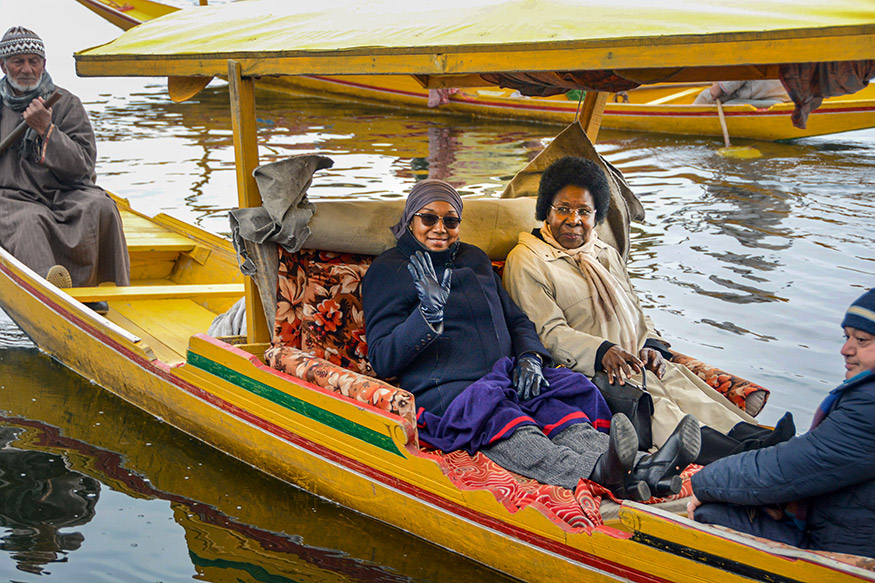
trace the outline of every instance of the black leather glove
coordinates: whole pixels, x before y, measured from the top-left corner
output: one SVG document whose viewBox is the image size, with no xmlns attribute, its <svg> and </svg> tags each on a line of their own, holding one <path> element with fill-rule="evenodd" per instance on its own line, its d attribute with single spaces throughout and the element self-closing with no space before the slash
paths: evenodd
<svg viewBox="0 0 875 583">
<path fill-rule="evenodd" d="M 440 323 L 443 319 L 443 309 L 450 292 L 452 269 L 448 266 L 445 270 L 442 280 L 439 284 L 429 255 L 417 250 L 410 258 L 407 267 L 413 278 L 414 285 L 420 301 L 420 309 L 426 321 L 432 324 Z"/>
<path fill-rule="evenodd" d="M 549 382 L 545 378 L 542 373 L 542 367 L 540 359 L 534 354 L 527 353 L 519 357 L 514 371 L 514 375 L 513 379 L 514 387 L 521 401 L 526 401 L 539 395 L 542 387 L 545 388 L 549 386 Z"/>
</svg>

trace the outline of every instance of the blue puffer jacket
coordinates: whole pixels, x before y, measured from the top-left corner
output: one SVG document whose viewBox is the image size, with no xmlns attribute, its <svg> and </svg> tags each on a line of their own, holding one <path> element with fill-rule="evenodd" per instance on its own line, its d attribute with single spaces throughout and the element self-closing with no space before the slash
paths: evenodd
<svg viewBox="0 0 875 583">
<path fill-rule="evenodd" d="M 451 401 L 469 385 L 490 372 L 496 361 L 503 357 L 516 357 L 526 352 L 536 352 L 547 364 L 552 362 L 549 353 L 540 341 L 533 324 L 503 289 L 487 255 L 477 247 L 459 242 L 448 251 L 438 252 L 427 251 L 409 232 L 405 232 L 396 246 L 377 257 L 364 276 L 362 283 L 362 297 L 369 359 L 376 373 L 383 378 L 398 377 L 401 387 L 413 393 L 418 406 L 438 415 L 442 414 Z M 407 267 L 410 255 L 419 250 L 430 254 L 439 282 L 447 265 L 452 265 L 451 291 L 444 312 L 443 330 L 439 333 L 425 321 L 419 309 L 419 300 Z"/>
<path fill-rule="evenodd" d="M 743 505 L 777 504 L 808 499 L 807 531 L 811 548 L 875 557 L 875 371 L 868 371 L 848 380 L 837 388 L 838 398 L 821 423 L 808 432 L 776 446 L 740 454 L 719 460 L 706 467 L 692 478 L 693 492 L 703 502 L 725 502 Z"/>
</svg>

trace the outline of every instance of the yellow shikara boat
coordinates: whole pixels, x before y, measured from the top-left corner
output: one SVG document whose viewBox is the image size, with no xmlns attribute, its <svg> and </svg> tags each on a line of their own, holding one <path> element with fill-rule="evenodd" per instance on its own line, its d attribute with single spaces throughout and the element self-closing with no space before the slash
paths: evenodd
<svg viewBox="0 0 875 583">
<path fill-rule="evenodd" d="M 57 289 L 0 249 L 0 305 L 42 349 L 82 375 L 173 426 L 258 469 L 520 579 L 653 582 L 874 581 L 875 575 L 852 558 L 799 550 L 693 522 L 662 509 L 626 502 L 604 524 L 565 491 L 514 482 L 484 485 L 465 472 L 482 469 L 418 448 L 412 403 L 386 385 L 293 349 L 300 365 L 289 374 L 267 366 L 264 355 L 272 336 L 261 298 L 277 297 L 273 288 L 257 291 L 252 279 L 239 275 L 229 242 L 164 216 L 148 219 L 120 200 L 131 257 L 133 286 Z M 615 70 L 640 79 L 663 79 L 669 70 L 680 81 L 776 77 L 780 63 L 875 59 L 875 10 L 866 2 L 840 0 L 826 12 L 815 0 L 795 0 L 791 10 L 771 12 L 757 2 L 737 2 L 731 15 L 723 10 L 726 3 L 700 0 L 669 12 L 630 0 L 615 0 L 588 6 L 585 23 L 568 18 L 580 8 L 557 0 L 494 1 L 468 0 L 438 7 L 412 6 L 399 16 L 388 2 L 370 2 L 365 10 L 333 0 L 299 13 L 286 2 L 262 0 L 183 10 L 132 29 L 110 44 L 76 53 L 80 76 L 169 76 L 171 91 L 191 91 L 216 75 L 228 76 L 240 207 L 262 204 L 253 172 L 257 166 L 255 78 L 295 75 L 414 75 L 425 87 L 482 86 L 494 73 L 549 78 L 556 71 L 598 75 Z M 373 249 L 320 249 L 314 242 L 345 216 L 366 233 L 373 224 L 368 207 L 385 217 L 384 206 L 363 201 L 318 202 L 308 248 L 285 258 L 309 269 L 321 261 L 334 266 L 350 252 L 373 254 Z M 242 296 L 246 299 L 247 336 L 216 338 L 205 333 L 213 319 Z M 590 91 L 583 104 L 579 126 L 595 139 L 608 94 Z M 496 214 L 531 199 L 494 199 L 482 203 Z M 79 303 L 106 299 L 111 309 L 104 318 Z"/>
<path fill-rule="evenodd" d="M 443 91 L 442 99 L 429 106 L 430 92 L 410 76 L 386 75 L 301 75 L 289 77 L 259 79 L 259 86 L 277 91 L 313 94 L 332 99 L 355 100 L 381 105 L 425 110 L 440 114 L 459 114 L 567 125 L 575 120 L 580 106 L 579 91 L 548 97 L 527 97 L 514 90 L 495 87 L 459 87 Z M 716 105 L 693 105 L 693 99 L 709 84 L 696 82 L 650 85 L 610 95 L 603 112 L 601 127 L 614 130 L 692 135 L 723 136 Z M 762 109 L 748 104 L 726 104 L 724 110 L 728 135 L 732 138 L 777 141 L 832 134 L 875 127 L 875 85 L 854 94 L 827 98 L 809 118 L 805 130 L 794 127 L 790 118 L 794 105 L 788 102 Z M 125 30 L 145 21 L 171 13 L 178 8 L 149 0 L 128 0 L 121 4 L 111 0 L 76 0 L 81 4 Z"/>
</svg>

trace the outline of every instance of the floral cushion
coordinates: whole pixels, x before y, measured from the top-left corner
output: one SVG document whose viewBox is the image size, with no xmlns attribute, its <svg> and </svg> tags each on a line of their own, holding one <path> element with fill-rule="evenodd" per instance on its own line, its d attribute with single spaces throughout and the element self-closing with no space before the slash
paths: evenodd
<svg viewBox="0 0 875 583">
<path fill-rule="evenodd" d="M 301 347 L 304 351 L 359 373 L 376 376 L 367 358 L 367 353 L 361 295 L 361 280 L 369 265 L 362 263 L 343 264 L 312 262 L 307 267 L 307 282 L 304 297 L 305 301 L 301 321 Z"/>
<path fill-rule="evenodd" d="M 285 373 L 359 402 L 365 403 L 403 418 L 409 443 L 419 444 L 416 429 L 414 397 L 411 393 L 378 380 L 345 369 L 323 359 L 315 357 L 295 348 L 280 346 L 271 346 L 265 353 L 266 362 L 273 368 Z"/>
<path fill-rule="evenodd" d="M 770 392 L 762 386 L 718 369 L 683 354 L 672 351 L 673 356 L 671 361 L 685 366 L 698 376 L 707 384 L 725 396 L 732 403 L 753 416 L 759 414 L 765 405 Z"/>
<path fill-rule="evenodd" d="M 288 253 L 280 247 L 280 260 L 277 307 L 277 315 L 272 346 L 288 346 L 298 348 L 343 367 L 359 373 L 374 376 L 373 370 L 368 362 L 361 297 L 361 279 L 373 259 L 371 256 L 334 253 L 310 250 L 303 250 L 297 253 Z"/>
<path fill-rule="evenodd" d="M 304 252 L 298 253 L 288 253 L 279 245 L 279 258 L 277 296 L 277 308 L 272 341 L 272 346 L 284 346 L 300 348 L 301 344 L 300 334 L 301 320 L 303 309 L 302 301 L 306 285 L 306 268 L 308 257 Z"/>
</svg>

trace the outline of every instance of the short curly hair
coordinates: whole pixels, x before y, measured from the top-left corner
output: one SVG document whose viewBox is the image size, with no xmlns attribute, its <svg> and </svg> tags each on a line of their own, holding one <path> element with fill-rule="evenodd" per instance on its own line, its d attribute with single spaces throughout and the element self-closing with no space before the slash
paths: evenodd
<svg viewBox="0 0 875 583">
<path fill-rule="evenodd" d="M 542 174 L 539 186 L 535 212 L 536 219 L 543 221 L 547 218 L 550 208 L 557 193 L 567 186 L 572 185 L 587 189 L 593 197 L 596 213 L 596 224 L 600 223 L 606 218 L 611 199 L 610 187 L 605 173 L 599 165 L 588 159 L 578 157 L 568 156 L 559 159 L 552 163 Z"/>
</svg>

